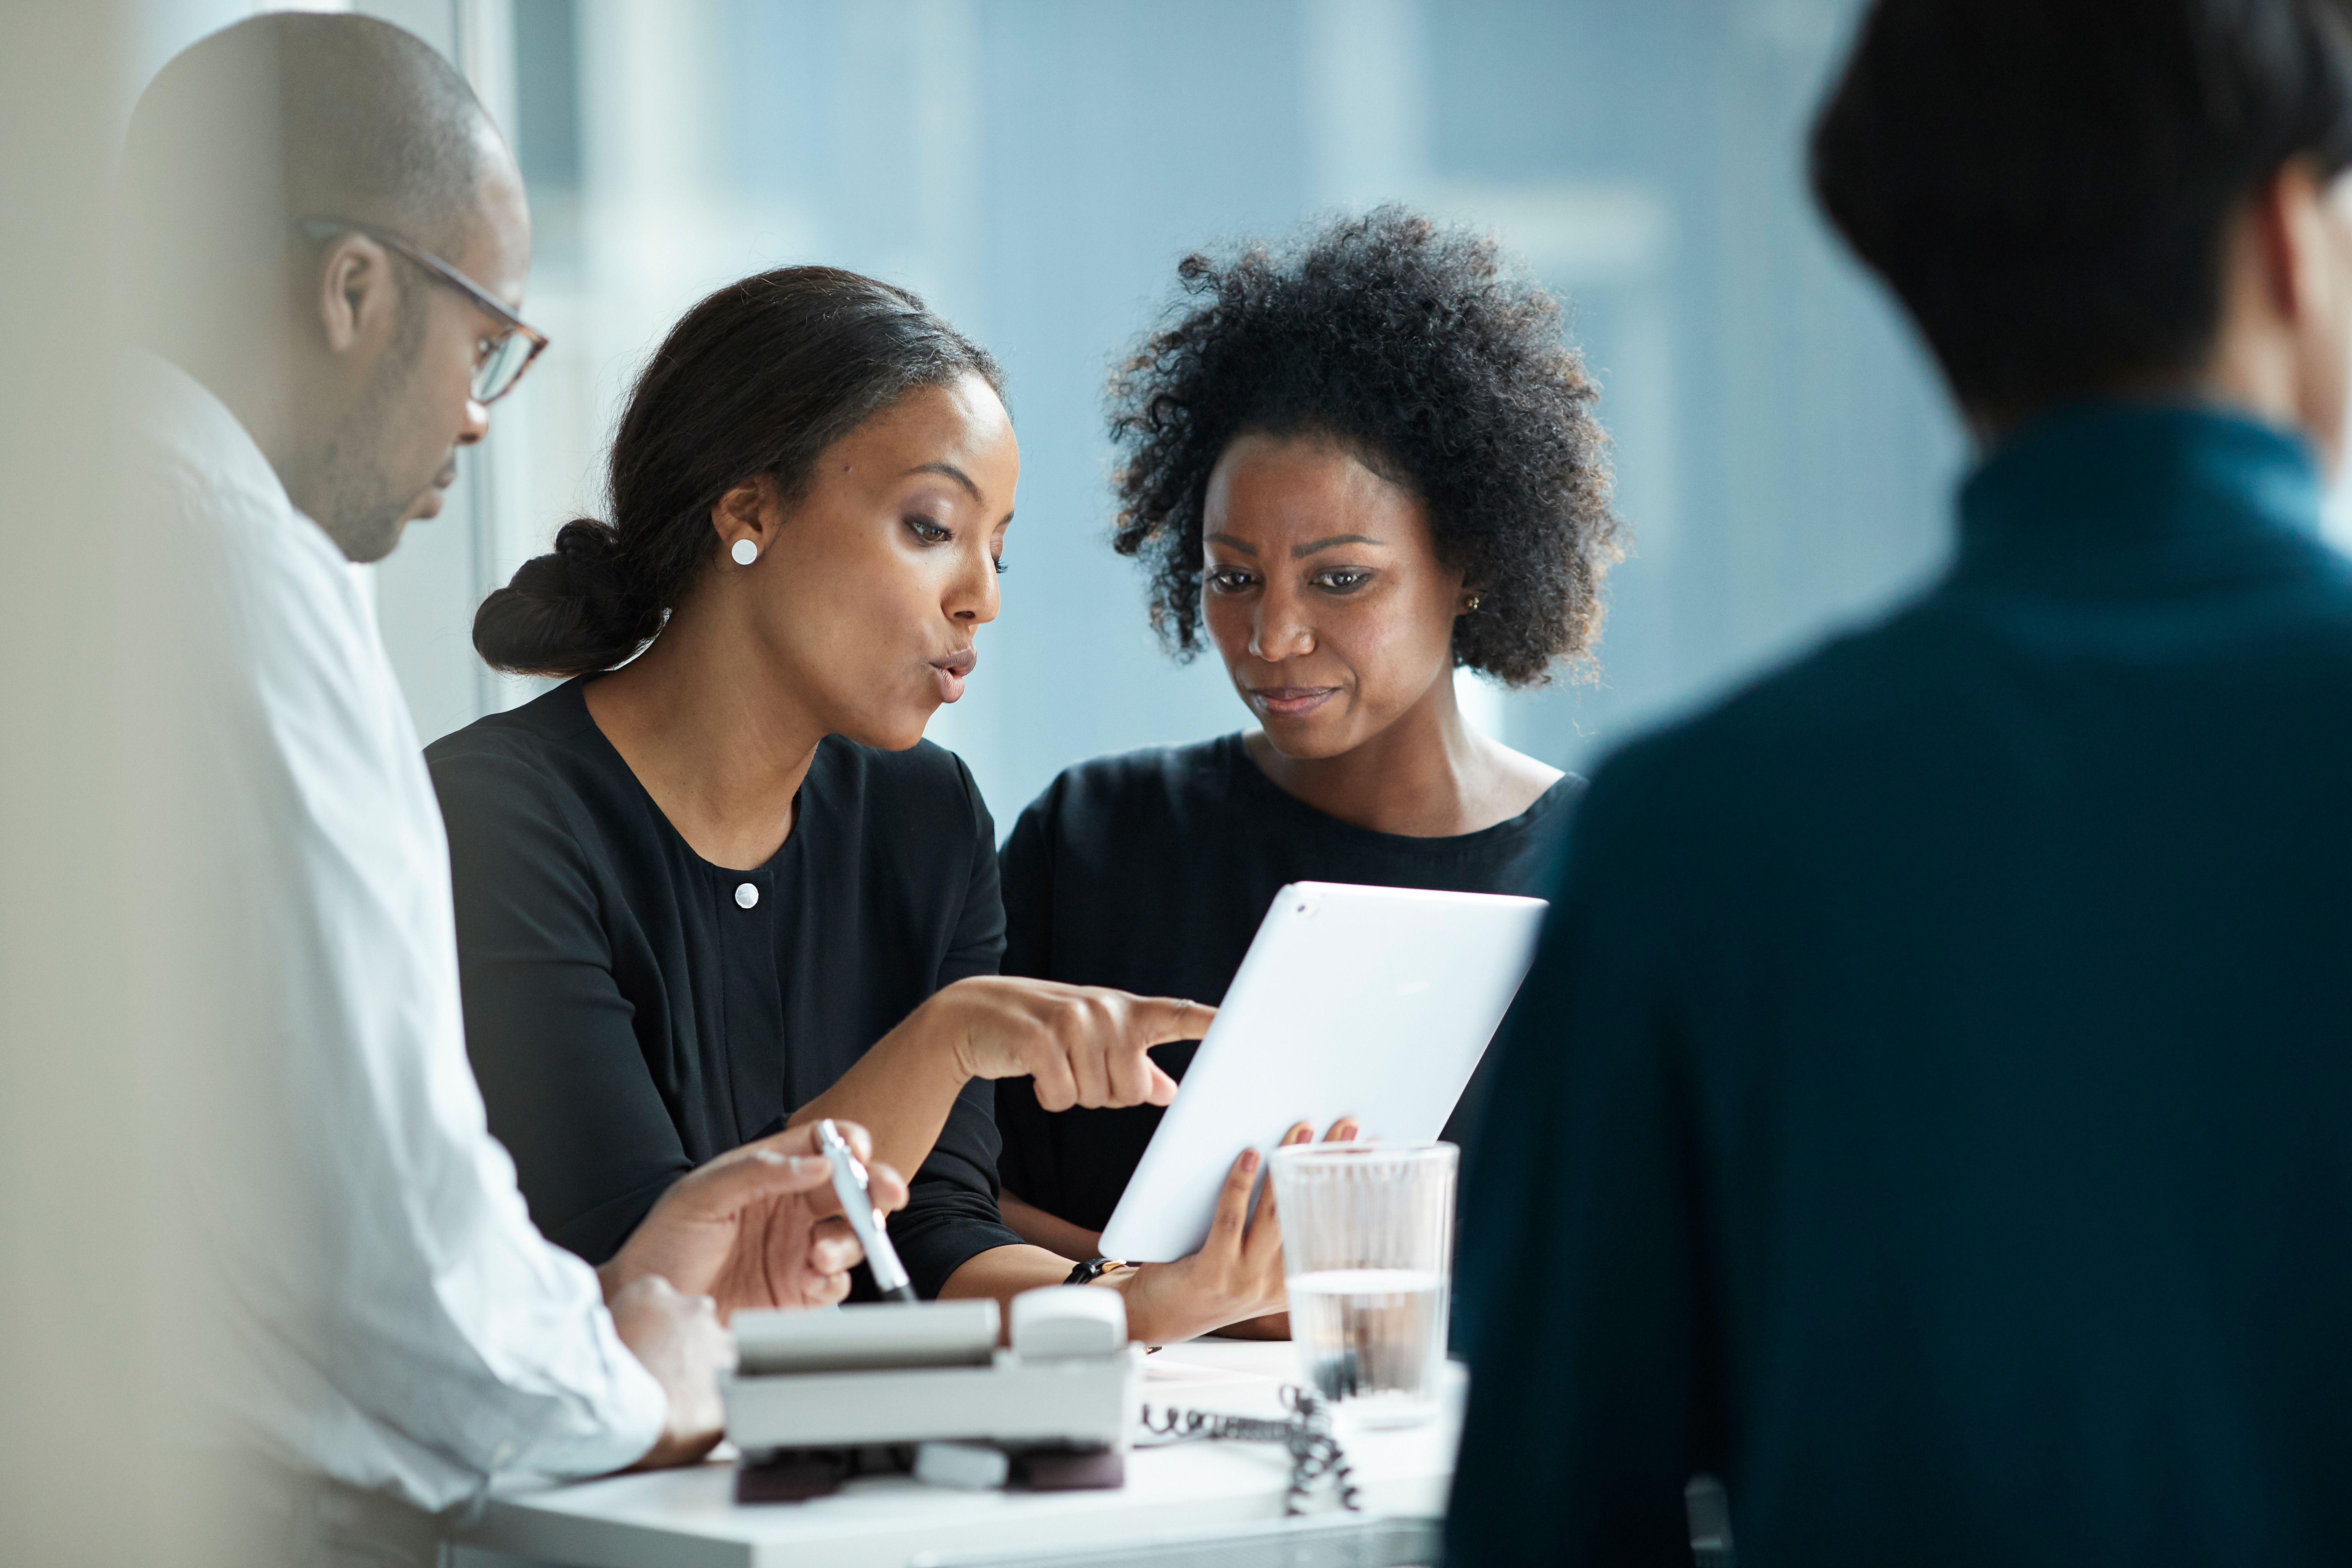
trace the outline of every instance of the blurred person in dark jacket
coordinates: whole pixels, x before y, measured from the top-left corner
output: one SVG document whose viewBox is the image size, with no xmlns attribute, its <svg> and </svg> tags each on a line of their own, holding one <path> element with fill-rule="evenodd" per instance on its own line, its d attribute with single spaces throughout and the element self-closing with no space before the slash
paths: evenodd
<svg viewBox="0 0 2352 1568">
<path fill-rule="evenodd" d="M 2327 0 L 1885 0 L 1873 8 L 1812 133 L 1812 184 L 1832 223 L 1911 313 L 1979 442 L 1948 571 L 1921 596 L 1606 762 L 1572 825 L 1548 932 L 1505 1039 L 1465 1198 L 1460 1282 L 1474 1378 L 1450 1521 L 1448 1563 L 1687 1563 L 1685 1482 L 1719 1476 L 1744 1564 L 2335 1563 L 2352 1538 L 2352 574 L 2318 536 L 2324 488 L 2343 465 L 2352 337 L 2352 33 Z"/>
</svg>

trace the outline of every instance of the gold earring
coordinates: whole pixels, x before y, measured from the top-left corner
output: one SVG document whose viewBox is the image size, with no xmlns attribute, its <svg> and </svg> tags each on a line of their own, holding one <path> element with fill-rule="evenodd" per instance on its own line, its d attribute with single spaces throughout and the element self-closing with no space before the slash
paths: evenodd
<svg viewBox="0 0 2352 1568">
<path fill-rule="evenodd" d="M 1480 606 L 1482 601 L 1480 595 L 1473 594 L 1469 598 L 1465 607 L 1465 612 L 1475 612 Z"/>
</svg>

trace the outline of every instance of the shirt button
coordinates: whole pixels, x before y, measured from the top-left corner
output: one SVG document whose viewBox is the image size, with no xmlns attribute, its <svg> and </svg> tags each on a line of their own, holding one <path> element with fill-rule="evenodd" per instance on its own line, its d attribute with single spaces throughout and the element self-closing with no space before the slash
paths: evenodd
<svg viewBox="0 0 2352 1568">
<path fill-rule="evenodd" d="M 738 885 L 734 891 L 735 900 L 740 907 L 747 910 L 751 909 L 758 903 L 760 893 L 756 886 L 748 881 Z"/>
</svg>

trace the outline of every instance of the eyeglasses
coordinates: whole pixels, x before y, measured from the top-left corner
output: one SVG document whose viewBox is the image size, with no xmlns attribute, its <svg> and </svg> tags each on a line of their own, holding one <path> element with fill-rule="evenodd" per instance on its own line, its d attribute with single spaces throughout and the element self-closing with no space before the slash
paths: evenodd
<svg viewBox="0 0 2352 1568">
<path fill-rule="evenodd" d="M 547 336 L 528 325 L 504 303 L 448 263 L 389 230 L 342 218 L 313 216 L 301 219 L 299 228 L 306 238 L 320 244 L 341 233 L 359 233 L 391 249 L 425 270 L 432 279 L 461 293 L 478 308 L 504 325 L 505 330 L 478 342 L 471 391 L 475 402 L 487 405 L 510 392 L 532 362 L 550 345 Z"/>
</svg>

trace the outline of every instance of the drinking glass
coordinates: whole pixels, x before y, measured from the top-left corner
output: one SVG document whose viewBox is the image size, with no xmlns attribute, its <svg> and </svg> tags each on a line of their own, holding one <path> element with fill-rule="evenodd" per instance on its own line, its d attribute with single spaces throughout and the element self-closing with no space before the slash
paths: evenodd
<svg viewBox="0 0 2352 1568">
<path fill-rule="evenodd" d="M 1444 1375 L 1457 1148 L 1448 1143 L 1321 1142 L 1289 1145 L 1272 1151 L 1269 1171 L 1282 1230 L 1293 1341 L 1315 1386 L 1356 1420 L 1372 1426 L 1410 1425 L 1436 1414 Z"/>
</svg>

